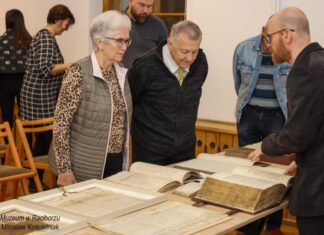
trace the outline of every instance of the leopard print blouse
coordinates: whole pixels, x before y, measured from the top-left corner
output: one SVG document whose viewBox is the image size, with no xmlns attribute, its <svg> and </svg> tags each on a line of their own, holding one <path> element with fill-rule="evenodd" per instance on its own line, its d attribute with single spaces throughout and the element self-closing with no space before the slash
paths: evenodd
<svg viewBox="0 0 324 235">
<path fill-rule="evenodd" d="M 122 151 L 126 127 L 125 129 L 127 115 L 126 110 L 126 106 L 117 78 L 115 69 L 114 68 L 107 70 L 102 70 L 103 76 L 108 83 L 109 87 L 110 87 L 113 104 L 113 110 L 112 123 L 111 127 L 110 134 L 108 149 L 108 153 L 121 153 Z"/>
<path fill-rule="evenodd" d="M 56 108 L 55 113 L 55 120 L 53 133 L 54 137 L 55 153 L 58 173 L 63 173 L 71 171 L 70 151 L 69 146 L 70 132 L 70 128 L 74 115 L 82 101 L 81 99 L 82 95 L 82 70 L 80 65 L 74 64 L 65 75 Z M 108 146 L 108 153 L 120 153 L 122 152 L 125 135 L 127 117 L 126 104 L 123 97 L 121 89 L 119 85 L 114 67 L 108 70 L 102 70 L 103 77 L 108 84 L 111 92 L 112 102 L 112 120 Z"/>
</svg>

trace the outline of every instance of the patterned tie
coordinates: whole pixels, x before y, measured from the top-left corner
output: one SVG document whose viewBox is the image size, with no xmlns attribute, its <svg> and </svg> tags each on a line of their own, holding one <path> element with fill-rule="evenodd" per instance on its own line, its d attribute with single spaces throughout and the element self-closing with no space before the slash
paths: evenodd
<svg viewBox="0 0 324 235">
<path fill-rule="evenodd" d="M 184 69 L 180 67 L 179 67 L 177 71 L 177 78 L 180 85 L 181 87 L 184 79 Z"/>
</svg>

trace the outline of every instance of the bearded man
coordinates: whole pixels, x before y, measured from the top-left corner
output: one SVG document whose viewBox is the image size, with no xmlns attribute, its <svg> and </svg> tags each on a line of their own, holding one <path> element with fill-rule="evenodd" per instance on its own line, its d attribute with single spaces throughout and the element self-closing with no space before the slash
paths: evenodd
<svg viewBox="0 0 324 235">
<path fill-rule="evenodd" d="M 289 174 L 295 174 L 295 179 L 291 191 L 289 201 L 289 208 L 291 213 L 297 217 L 297 225 L 300 235 L 323 235 L 324 213 L 324 176 L 323 172 L 324 166 L 324 111 L 323 107 L 324 97 L 324 82 L 323 78 L 324 70 L 324 50 L 320 44 L 316 42 L 311 42 L 309 26 L 308 20 L 305 14 L 299 9 L 295 7 L 290 7 L 282 10 L 273 16 L 269 21 L 267 25 L 267 31 L 265 39 L 269 45 L 269 50 L 272 55 L 272 59 L 274 63 L 281 63 L 286 61 L 293 65 L 287 79 L 287 92 L 288 118 L 282 130 L 275 134 L 271 134 L 262 141 L 261 149 L 257 149 L 248 156 L 252 160 L 258 160 L 263 154 L 275 156 L 291 153 L 296 153 L 296 161 L 289 166 L 286 173 Z"/>
<path fill-rule="evenodd" d="M 148 51 L 156 47 L 167 39 L 168 31 L 164 23 L 161 19 L 157 17 L 152 15 L 152 11 L 154 3 L 154 0 L 129 0 L 128 9 L 127 7 L 126 13 L 131 20 L 132 24 L 130 33 L 130 37 L 132 42 L 124 56 L 123 63 L 126 68 L 130 68 L 136 58 Z"/>
</svg>

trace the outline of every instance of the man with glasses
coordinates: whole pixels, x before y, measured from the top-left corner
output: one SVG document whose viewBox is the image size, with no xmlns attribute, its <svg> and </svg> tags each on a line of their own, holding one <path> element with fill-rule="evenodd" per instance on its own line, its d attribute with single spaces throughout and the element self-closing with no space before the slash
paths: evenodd
<svg viewBox="0 0 324 235">
<path fill-rule="evenodd" d="M 324 99 L 324 49 L 317 43 L 310 43 L 310 37 L 309 24 L 306 16 L 300 9 L 293 7 L 289 7 L 284 9 L 273 16 L 268 22 L 266 37 L 269 43 L 269 47 L 274 63 L 281 63 L 286 61 L 293 65 L 287 80 L 288 118 L 284 127 L 280 132 L 269 136 L 263 140 L 261 148 L 256 150 L 249 155 L 250 160 L 258 160 L 264 154 L 275 156 L 286 154 L 295 153 L 297 157 L 295 162 L 290 165 L 287 170 L 287 174 L 296 174 L 290 195 L 289 206 L 290 212 L 297 217 L 297 226 L 301 235 L 324 234 L 323 226 L 324 222 L 324 176 L 323 172 L 324 166 L 324 111 L 323 107 Z"/>
<path fill-rule="evenodd" d="M 238 97 L 236 106 L 235 115 L 237 122 L 238 138 L 240 146 L 244 146 L 262 141 L 268 134 L 279 132 L 282 128 L 287 117 L 286 94 L 286 80 L 290 67 L 288 63 L 274 65 L 272 61 L 271 55 L 268 50 L 268 42 L 265 36 L 266 29 L 264 26 L 260 35 L 248 39 L 238 44 L 235 50 L 233 60 L 233 72 L 235 88 Z M 280 234 L 280 229 L 282 221 L 283 212 L 281 210 L 267 217 L 267 230 L 273 233 Z M 241 229 L 247 234 L 255 234 L 257 230 L 262 230 L 265 221 L 259 221 Z"/>
<path fill-rule="evenodd" d="M 208 68 L 206 57 L 200 47 L 202 36 L 200 28 L 194 23 L 190 21 L 182 21 L 172 26 L 167 42 L 137 59 L 127 74 L 133 99 L 133 116 L 131 132 L 132 134 L 132 155 L 133 161 L 140 161 L 162 165 L 166 165 L 195 158 L 195 126 L 200 98 L 202 93 L 202 86 L 207 76 Z"/>
<path fill-rule="evenodd" d="M 128 49 L 123 59 L 123 63 L 126 68 L 130 68 L 136 58 L 153 48 L 154 48 L 161 43 L 167 39 L 168 31 L 163 21 L 158 17 L 152 15 L 154 0 L 129 0 L 128 9 L 127 7 L 126 13 L 129 17 L 131 19 L 132 25 L 130 36 L 132 40 L 132 44 Z"/>
</svg>

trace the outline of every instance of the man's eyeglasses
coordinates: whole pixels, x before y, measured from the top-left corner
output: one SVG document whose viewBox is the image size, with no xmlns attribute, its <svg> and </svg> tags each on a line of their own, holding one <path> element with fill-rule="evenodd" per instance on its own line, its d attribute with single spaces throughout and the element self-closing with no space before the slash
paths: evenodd
<svg viewBox="0 0 324 235">
<path fill-rule="evenodd" d="M 279 30 L 273 33 L 265 35 L 264 38 L 267 43 L 270 44 L 272 40 L 272 36 L 278 33 L 280 33 L 287 30 L 293 32 L 295 32 L 295 30 L 293 29 L 284 28 L 284 29 Z"/>
<path fill-rule="evenodd" d="M 118 47 L 122 47 L 124 45 L 127 47 L 129 47 L 131 43 L 131 39 L 129 38 L 130 39 L 117 38 L 107 37 L 103 36 L 102 38 L 101 36 L 101 39 L 106 40 L 111 40 L 115 41 Z"/>
</svg>

